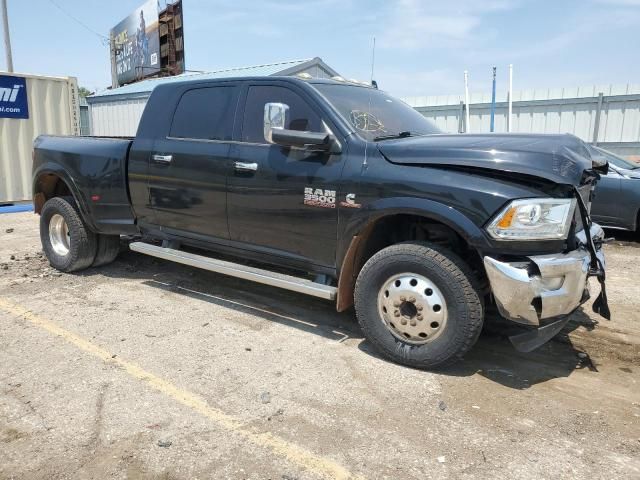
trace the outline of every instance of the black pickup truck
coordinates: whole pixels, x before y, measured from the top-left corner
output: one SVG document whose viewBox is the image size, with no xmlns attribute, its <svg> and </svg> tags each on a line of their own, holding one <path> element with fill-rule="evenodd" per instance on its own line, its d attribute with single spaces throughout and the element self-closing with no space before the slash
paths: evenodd
<svg viewBox="0 0 640 480">
<path fill-rule="evenodd" d="M 595 161 L 582 141 L 572 135 L 446 135 L 405 103 L 375 88 L 347 81 L 271 77 L 179 82 L 156 86 L 147 104 L 135 138 L 116 138 L 39 136 L 34 146 L 33 187 L 35 211 L 40 214 L 41 243 L 52 267 L 68 272 L 112 262 L 118 253 L 120 235 L 132 237 L 131 250 L 170 260 L 335 301 L 340 312 L 353 306 L 366 338 L 390 359 L 409 366 L 431 368 L 459 359 L 477 340 L 487 311 L 497 311 L 505 318 L 526 327 L 511 339 L 520 350 L 531 350 L 556 334 L 576 308 L 588 299 L 587 278 L 596 275 L 602 287 L 593 309 L 608 317 L 604 280 L 603 232 L 588 216 L 592 191 L 600 173 L 606 173 L 607 164 Z"/>
</svg>

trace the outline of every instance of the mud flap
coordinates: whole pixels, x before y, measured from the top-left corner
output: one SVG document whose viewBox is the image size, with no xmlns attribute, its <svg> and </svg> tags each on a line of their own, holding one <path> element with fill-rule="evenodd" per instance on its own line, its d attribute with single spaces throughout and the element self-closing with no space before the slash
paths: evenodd
<svg viewBox="0 0 640 480">
<path fill-rule="evenodd" d="M 509 339 L 515 348 L 520 352 L 527 353 L 532 351 L 548 341 L 560 332 L 570 319 L 568 315 L 557 320 L 542 327 L 524 332 L 516 335 L 510 336 Z"/>
</svg>

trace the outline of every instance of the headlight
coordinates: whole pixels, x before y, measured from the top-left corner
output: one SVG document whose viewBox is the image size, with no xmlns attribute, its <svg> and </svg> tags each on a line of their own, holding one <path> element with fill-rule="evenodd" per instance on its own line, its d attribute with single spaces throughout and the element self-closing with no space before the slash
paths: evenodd
<svg viewBox="0 0 640 480">
<path fill-rule="evenodd" d="M 550 240 L 567 239 L 575 207 L 575 199 L 558 199 L 546 198 L 536 199 L 514 200 L 494 218 L 487 228 L 488 233 L 495 239 L 508 240 Z"/>
</svg>

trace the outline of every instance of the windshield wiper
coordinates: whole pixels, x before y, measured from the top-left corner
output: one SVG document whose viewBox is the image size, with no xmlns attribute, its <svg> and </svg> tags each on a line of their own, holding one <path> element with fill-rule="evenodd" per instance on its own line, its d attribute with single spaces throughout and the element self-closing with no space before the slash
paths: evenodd
<svg viewBox="0 0 640 480">
<path fill-rule="evenodd" d="M 381 136 L 374 137 L 374 141 L 403 138 L 409 137 L 414 135 L 416 135 L 409 131 L 403 131 L 396 134 L 383 135 Z"/>
</svg>

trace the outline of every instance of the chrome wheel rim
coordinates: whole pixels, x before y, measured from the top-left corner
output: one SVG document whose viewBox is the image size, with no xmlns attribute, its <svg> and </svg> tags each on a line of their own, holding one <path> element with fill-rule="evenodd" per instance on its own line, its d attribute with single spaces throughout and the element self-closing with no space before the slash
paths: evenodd
<svg viewBox="0 0 640 480">
<path fill-rule="evenodd" d="M 49 229 L 49 236 L 51 245 L 55 253 L 61 256 L 65 256 L 69 253 L 70 247 L 70 236 L 68 227 L 64 218 L 59 214 L 55 214 L 50 218 Z"/>
<path fill-rule="evenodd" d="M 401 273 L 391 277 L 384 282 L 378 294 L 378 306 L 380 317 L 387 328 L 394 336 L 405 342 L 413 344 L 424 344 L 432 341 L 442 334 L 447 325 L 447 306 L 443 294 L 432 281 L 421 275 L 410 273 Z"/>
</svg>

